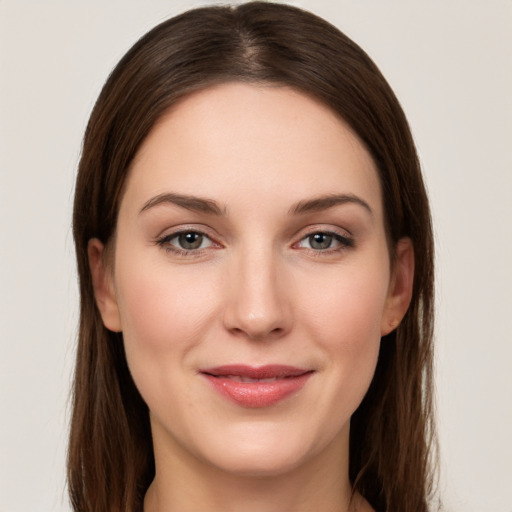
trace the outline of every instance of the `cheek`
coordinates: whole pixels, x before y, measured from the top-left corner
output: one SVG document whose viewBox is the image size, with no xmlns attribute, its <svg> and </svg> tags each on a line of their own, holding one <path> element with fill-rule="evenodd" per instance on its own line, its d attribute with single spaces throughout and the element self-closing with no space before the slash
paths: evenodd
<svg viewBox="0 0 512 512">
<path fill-rule="evenodd" d="M 186 270 L 176 271 L 159 266 L 138 264 L 139 272 L 130 271 L 130 267 L 121 263 L 116 270 L 116 274 L 118 285 L 116 289 L 123 331 L 123 336 L 127 360 L 133 377 L 143 396 L 147 393 L 150 387 L 166 389 L 164 383 L 172 378 L 172 370 L 187 361 L 187 355 L 200 342 L 215 316 L 216 304 L 215 281 L 207 277 L 199 282 L 191 277 Z"/>
<path fill-rule="evenodd" d="M 346 396 L 353 396 L 355 401 L 351 406 L 356 407 L 365 394 L 373 376 L 379 352 L 381 321 L 386 299 L 388 281 L 385 267 L 367 265 L 362 270 L 358 269 L 343 273 L 341 278 L 324 279 L 324 290 L 310 287 L 314 291 L 302 294 L 305 298 L 302 305 L 302 312 L 309 334 L 330 358 L 328 364 L 334 376 L 333 384 L 342 388 Z"/>
<path fill-rule="evenodd" d="M 363 344 L 366 339 L 380 339 L 380 326 L 386 300 L 388 282 L 387 273 L 382 271 L 378 268 L 372 271 L 372 266 L 367 266 L 362 269 L 355 269 L 329 276 L 321 280 L 323 286 L 319 286 L 320 280 L 316 277 L 315 282 L 307 283 L 306 288 L 301 294 L 304 298 L 302 306 L 302 314 L 309 318 L 316 331 L 325 333 L 327 339 L 345 341 L 355 345 Z"/>
<path fill-rule="evenodd" d="M 139 343 L 150 346 L 156 350 L 166 348 L 170 343 L 188 345 L 205 326 L 205 320 L 210 317 L 215 307 L 215 286 L 209 275 L 204 275 L 202 280 L 192 279 L 187 271 L 177 271 L 158 267 L 148 268 L 140 265 L 141 272 L 127 272 L 118 280 L 123 284 L 117 288 L 118 301 L 124 333 Z"/>
</svg>

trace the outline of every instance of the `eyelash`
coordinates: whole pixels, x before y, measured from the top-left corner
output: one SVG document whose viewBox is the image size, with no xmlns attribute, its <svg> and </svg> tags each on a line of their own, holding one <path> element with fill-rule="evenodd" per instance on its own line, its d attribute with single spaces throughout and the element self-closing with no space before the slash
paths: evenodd
<svg viewBox="0 0 512 512">
<path fill-rule="evenodd" d="M 212 239 L 212 238 L 202 231 L 194 229 L 187 229 L 174 232 L 157 239 L 156 243 L 167 252 L 182 256 L 188 257 L 201 256 L 205 250 L 212 246 L 220 247 L 220 244 L 216 244 Z M 206 247 L 194 249 L 183 249 L 171 244 L 171 241 L 180 237 L 181 236 L 189 235 L 192 234 L 199 235 L 211 243 Z"/>
<path fill-rule="evenodd" d="M 329 237 L 332 237 L 331 242 L 337 242 L 340 246 L 332 248 L 330 247 L 323 249 L 315 249 L 311 247 L 302 248 L 308 251 L 314 255 L 319 257 L 347 250 L 355 247 L 355 242 L 353 238 L 349 236 L 346 236 L 334 231 L 317 229 L 317 230 L 312 231 L 301 238 L 302 239 L 293 246 L 295 246 L 317 235 L 321 235 Z"/>
<path fill-rule="evenodd" d="M 190 229 L 177 231 L 166 235 L 156 240 L 156 244 L 168 253 L 172 253 L 180 256 L 189 257 L 200 256 L 212 246 L 218 248 L 222 246 L 211 239 L 211 236 L 200 230 Z M 345 250 L 354 248 L 355 242 L 352 237 L 342 235 L 334 231 L 324 230 L 314 230 L 303 236 L 298 242 L 294 243 L 292 247 L 300 248 L 299 244 L 317 235 L 321 235 L 331 237 L 333 241 L 337 242 L 339 246 L 334 248 L 316 249 L 309 247 L 302 247 L 301 249 L 305 250 L 316 256 L 326 255 L 340 252 Z M 207 247 L 192 249 L 186 249 L 180 248 L 175 245 L 171 244 L 172 240 L 177 239 L 181 236 L 189 235 L 192 234 L 202 236 L 201 246 L 203 240 L 206 239 L 210 242 Z"/>
</svg>

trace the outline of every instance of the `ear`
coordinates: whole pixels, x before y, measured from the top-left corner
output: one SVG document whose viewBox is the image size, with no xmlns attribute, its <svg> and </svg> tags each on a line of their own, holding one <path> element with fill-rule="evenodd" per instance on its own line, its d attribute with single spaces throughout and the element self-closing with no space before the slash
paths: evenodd
<svg viewBox="0 0 512 512">
<path fill-rule="evenodd" d="M 381 326 L 381 336 L 387 335 L 399 325 L 403 318 L 410 304 L 412 296 L 414 277 L 414 250 L 412 242 L 409 238 L 403 238 L 398 241 L 395 251 L 395 257 L 384 311 Z"/>
<path fill-rule="evenodd" d="M 112 278 L 112 270 L 107 263 L 104 253 L 106 248 L 99 239 L 95 238 L 88 241 L 88 256 L 94 291 L 96 302 L 104 324 L 107 329 L 116 332 L 121 332 L 122 329 L 119 311 Z"/>
</svg>

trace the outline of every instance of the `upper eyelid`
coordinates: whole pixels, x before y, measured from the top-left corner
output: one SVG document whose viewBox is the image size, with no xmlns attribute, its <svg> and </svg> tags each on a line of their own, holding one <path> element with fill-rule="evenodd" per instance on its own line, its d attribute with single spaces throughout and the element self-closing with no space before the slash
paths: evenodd
<svg viewBox="0 0 512 512">
<path fill-rule="evenodd" d="M 354 235 L 346 228 L 337 225 L 329 224 L 321 224 L 315 223 L 299 230 L 294 237 L 291 247 L 299 248 L 297 246 L 311 236 L 319 233 L 332 236 L 340 245 L 341 247 L 322 250 L 304 247 L 303 250 L 309 250 L 319 254 L 326 254 L 336 252 L 349 248 L 355 247 L 356 243 Z"/>
<path fill-rule="evenodd" d="M 353 245 L 354 241 L 353 237 L 350 235 L 344 235 L 334 231 L 321 230 L 317 230 L 306 234 L 298 239 L 293 245 L 300 243 L 312 236 L 316 234 L 321 234 L 325 235 L 330 236 L 336 240 L 340 243 L 347 245 Z"/>
<path fill-rule="evenodd" d="M 354 240 L 352 237 L 341 235 L 337 233 L 331 232 L 327 232 L 314 232 L 299 239 L 299 241 L 292 245 L 298 245 L 302 243 L 308 239 L 313 235 L 317 234 L 321 234 L 326 235 L 330 237 L 339 244 L 344 247 L 354 247 Z M 326 249 L 326 251 L 330 249 Z M 314 249 L 317 250 L 319 249 Z"/>
<path fill-rule="evenodd" d="M 168 252 L 185 255 L 186 254 L 191 256 L 195 254 L 198 255 L 213 248 L 223 248 L 223 244 L 219 242 L 216 238 L 208 234 L 204 229 L 192 228 L 188 228 L 184 228 L 176 229 L 166 234 L 164 229 L 162 233 L 154 239 L 155 246 L 156 245 Z M 181 248 L 173 243 L 170 242 L 184 233 L 197 233 L 203 236 L 209 240 L 210 244 L 206 247 L 194 249 L 189 249 Z"/>
<path fill-rule="evenodd" d="M 183 231 L 179 231 L 167 234 L 168 235 L 164 235 L 159 239 L 162 240 L 171 240 L 176 238 L 183 234 L 194 233 L 198 234 L 206 238 L 207 238 L 214 243 L 212 237 L 205 233 L 200 231 L 192 230 L 185 230 Z"/>
<path fill-rule="evenodd" d="M 217 249 L 223 246 L 206 233 L 201 230 L 195 229 L 179 229 L 155 238 L 155 244 L 161 249 L 168 253 L 172 253 L 177 257 L 199 257 L 205 253 L 205 251 L 209 251 L 212 247 Z M 196 233 L 201 235 L 208 239 L 210 243 L 207 247 L 191 249 L 182 248 L 170 242 L 184 233 Z"/>
<path fill-rule="evenodd" d="M 211 230 L 204 226 L 199 226 L 192 224 L 189 225 L 180 225 L 173 227 L 167 227 L 160 232 L 154 239 L 159 240 L 165 238 L 177 236 L 183 233 L 188 233 L 192 232 L 200 234 L 206 236 L 214 241 L 215 237 Z"/>
<path fill-rule="evenodd" d="M 354 236 L 352 232 L 346 228 L 339 226 L 335 226 L 331 224 L 312 224 L 298 230 L 295 234 L 293 238 L 297 240 L 298 239 L 300 240 L 306 237 L 316 233 L 321 233 L 337 235 L 341 236 L 345 238 L 353 238 Z"/>
</svg>

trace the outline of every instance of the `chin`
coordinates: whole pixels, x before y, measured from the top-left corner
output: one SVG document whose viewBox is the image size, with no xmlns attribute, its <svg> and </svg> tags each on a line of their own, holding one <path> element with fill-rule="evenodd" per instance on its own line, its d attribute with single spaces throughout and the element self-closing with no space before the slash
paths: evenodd
<svg viewBox="0 0 512 512">
<path fill-rule="evenodd" d="M 319 453 L 326 451 L 329 441 L 319 442 L 318 437 L 297 427 L 291 429 L 284 425 L 267 424 L 259 422 L 253 425 L 246 425 L 230 429 L 230 433 L 221 440 L 211 440 L 203 453 L 209 464 L 228 473 L 242 476 L 263 478 L 280 476 L 292 472 L 314 460 Z"/>
<path fill-rule="evenodd" d="M 239 449 L 234 450 L 228 450 L 216 457 L 211 457 L 210 464 L 227 473 L 237 475 L 244 477 L 263 478 L 280 476 L 291 472 L 298 468 L 307 458 L 307 454 L 302 450 L 269 450 L 252 446 L 249 450 Z"/>
</svg>

